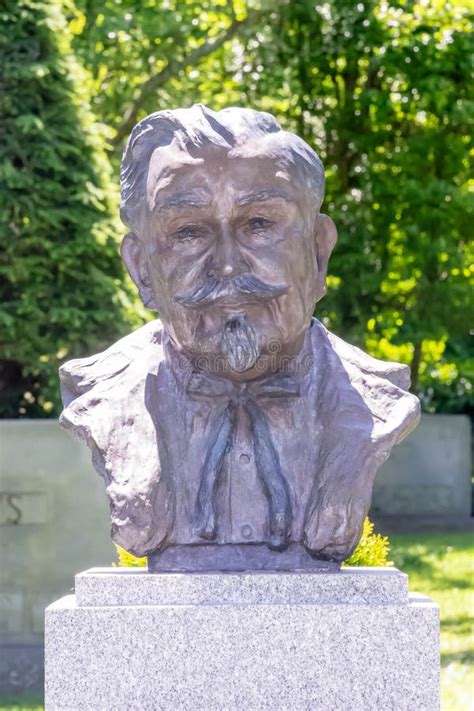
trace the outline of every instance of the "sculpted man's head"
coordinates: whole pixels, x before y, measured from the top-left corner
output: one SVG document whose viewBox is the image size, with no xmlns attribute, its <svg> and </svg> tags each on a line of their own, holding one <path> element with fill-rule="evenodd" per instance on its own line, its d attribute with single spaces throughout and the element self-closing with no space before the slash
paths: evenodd
<svg viewBox="0 0 474 711">
<path fill-rule="evenodd" d="M 270 114 L 235 107 L 216 112 L 198 104 L 189 109 L 162 111 L 148 116 L 136 126 L 129 139 L 122 162 L 122 190 L 121 217 L 131 231 L 123 241 L 122 256 L 146 306 L 159 311 L 163 325 L 178 350 L 202 364 L 204 359 L 211 371 L 224 363 L 227 376 L 237 380 L 257 377 L 275 362 L 275 350 L 285 357 L 298 352 L 317 301 L 324 295 L 327 264 L 338 234 L 331 219 L 319 213 L 324 195 L 324 170 L 316 153 L 296 135 L 284 131 Z"/>
</svg>

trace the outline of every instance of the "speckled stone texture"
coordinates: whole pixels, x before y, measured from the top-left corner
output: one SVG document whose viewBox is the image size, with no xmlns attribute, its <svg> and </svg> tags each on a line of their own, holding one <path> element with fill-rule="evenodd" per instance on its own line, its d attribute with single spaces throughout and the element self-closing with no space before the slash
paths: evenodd
<svg viewBox="0 0 474 711">
<path fill-rule="evenodd" d="M 144 569 L 95 568 L 75 576 L 76 604 L 81 607 L 98 606 L 208 604 L 306 604 L 370 603 L 374 604 L 405 603 L 408 595 L 408 576 L 395 569 L 358 567 L 344 569 L 336 573 L 270 573 L 186 573 L 150 574 Z"/>
<path fill-rule="evenodd" d="M 430 599 L 407 593 L 406 576 L 394 570 L 347 569 L 340 573 L 154 574 L 133 570 L 94 569 L 76 577 L 76 595 L 63 598 L 46 609 L 46 711 L 76 711 L 154 709 L 206 711 L 235 709 L 384 711 L 434 711 L 438 709 L 439 667 L 438 608 Z"/>
</svg>

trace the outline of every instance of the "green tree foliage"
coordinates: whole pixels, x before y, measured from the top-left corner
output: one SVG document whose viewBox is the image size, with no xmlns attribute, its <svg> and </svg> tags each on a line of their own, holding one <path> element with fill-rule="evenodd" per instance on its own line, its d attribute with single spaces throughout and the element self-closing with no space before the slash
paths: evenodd
<svg viewBox="0 0 474 711">
<path fill-rule="evenodd" d="M 472 112 L 472 86 L 469 82 L 472 32 L 468 0 L 442 1 L 333 0 L 316 4 L 307 0 L 254 3 L 216 3 L 169 0 L 142 7 L 138 0 L 107 0 L 96 16 L 83 1 L 77 22 L 83 29 L 76 36 L 75 47 L 96 78 L 97 109 L 115 130 L 116 161 L 131 118 L 139 118 L 152 110 L 202 101 L 217 109 L 234 102 L 274 112 L 285 126 L 303 136 L 320 154 L 328 171 L 326 209 L 339 228 L 339 243 L 330 264 L 329 294 L 318 307 L 318 315 L 335 331 L 379 357 L 407 362 L 411 365 L 413 385 L 427 410 L 467 411 L 473 404 L 471 379 L 474 363 L 469 347 L 470 291 L 472 286 L 471 255 L 468 250 L 473 208 L 468 196 L 469 117 Z"/>
<path fill-rule="evenodd" d="M 474 359 L 469 349 L 470 290 L 473 285 L 469 247 L 473 203 L 468 199 L 469 116 L 473 113 L 471 84 L 472 25 L 469 13 L 470 0 L 54 0 L 47 5 L 49 19 L 46 24 L 36 14 L 35 29 L 28 30 L 36 40 L 48 37 L 48 59 L 9 60 L 6 80 L 17 143 L 22 149 L 41 141 L 41 132 L 28 116 L 39 117 L 51 136 L 52 124 L 42 121 L 51 99 L 59 92 L 64 97 L 58 115 L 74 117 L 61 132 L 81 126 L 74 139 L 59 140 L 83 158 L 88 150 L 95 160 L 83 160 L 84 171 L 76 170 L 75 192 L 66 180 L 75 180 L 68 170 L 55 176 L 51 172 L 45 186 L 58 180 L 52 192 L 64 211 L 80 209 L 70 195 L 84 195 L 93 225 L 82 220 L 79 244 L 104 244 L 96 272 L 111 278 L 90 282 L 109 292 L 101 302 L 92 290 L 76 297 L 82 304 L 84 318 L 74 309 L 77 327 L 60 335 L 54 357 L 40 335 L 24 344 L 9 323 L 6 341 L 9 358 L 27 351 L 28 378 L 34 371 L 34 349 L 48 359 L 51 374 L 58 354 L 86 352 L 99 335 L 111 341 L 123 327 L 102 310 L 125 299 L 113 236 L 122 234 L 108 219 L 115 199 L 117 168 L 130 125 L 153 110 L 189 105 L 199 100 L 216 109 L 236 103 L 274 112 L 285 128 L 297 131 L 320 153 L 328 173 L 325 209 L 338 225 L 339 242 L 330 264 L 329 295 L 318 305 L 317 314 L 330 328 L 378 357 L 410 363 L 414 390 L 421 395 L 426 411 L 469 411 L 474 401 L 470 383 Z M 2 52 L 13 52 L 17 34 L 33 12 L 46 12 L 45 4 L 24 1 L 5 5 L 10 19 L 3 34 Z M 17 154 L 7 162 L 16 178 L 9 178 L 9 192 L 26 201 L 43 194 L 37 188 L 45 176 L 16 166 Z M 41 98 L 41 107 L 29 110 L 33 85 L 51 93 Z M 35 72 L 37 66 L 48 68 L 44 76 L 18 82 L 15 72 Z M 70 260 L 70 300 L 80 279 Z M 57 214 L 58 205 L 50 213 L 45 195 L 42 203 L 46 222 Z M 39 307 L 47 322 L 51 311 L 47 296 Z M 24 234 L 23 212 L 13 225 Z M 93 115 L 99 116 L 107 128 L 100 131 Z M 26 245 L 26 241 L 8 239 L 8 244 Z"/>
<path fill-rule="evenodd" d="M 71 7 L 65 2 L 40 2 L 36 0 L 5 0 L 0 9 L 0 99 L 2 128 L 0 246 L 0 417 L 49 416 L 59 410 L 57 371 L 59 361 L 105 347 L 118 335 L 130 329 L 131 313 L 116 241 L 118 226 L 110 216 L 117 210 L 117 202 L 109 187 L 112 182 L 109 163 L 103 149 L 104 139 L 88 105 L 88 75 L 70 52 L 70 35 L 64 14 Z"/>
<path fill-rule="evenodd" d="M 226 58 L 232 50 L 232 40 L 253 38 L 269 13 L 267 0 L 258 8 L 249 8 L 246 2 L 232 2 L 208 0 L 161 0 L 144 4 L 141 0 L 104 0 L 100 4 L 93 0 L 78 0 L 76 16 L 71 24 L 76 36 L 74 47 L 93 77 L 98 110 L 110 126 L 116 128 L 113 144 L 120 149 L 137 120 L 152 111 L 189 104 L 203 98 L 210 103 L 217 98 L 223 105 L 230 100 L 225 88 Z M 202 68 L 208 86 L 202 91 L 198 81 Z"/>
<path fill-rule="evenodd" d="M 465 3 L 364 1 L 359 3 L 334 0 L 316 6 L 304 0 L 283 5 L 263 42 L 256 47 L 248 43 L 245 52 L 245 71 L 242 76 L 250 102 L 274 110 L 318 150 L 326 166 L 328 179 L 326 209 L 339 227 L 339 244 L 330 263 L 329 295 L 318 310 L 330 327 L 380 357 L 402 360 L 411 364 L 413 389 L 421 394 L 427 410 L 443 403 L 452 409 L 473 404 L 469 378 L 474 366 L 468 350 L 469 325 L 472 314 L 473 255 L 468 243 L 472 232 L 472 201 L 468 196 L 469 119 L 473 108 L 472 86 L 469 82 L 472 51 L 472 28 Z M 458 399 L 448 406 L 446 388 Z"/>
</svg>

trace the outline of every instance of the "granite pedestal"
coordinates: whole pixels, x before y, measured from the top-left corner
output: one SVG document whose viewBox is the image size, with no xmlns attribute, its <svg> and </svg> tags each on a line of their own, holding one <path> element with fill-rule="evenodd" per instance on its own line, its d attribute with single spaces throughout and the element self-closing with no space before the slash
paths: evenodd
<svg viewBox="0 0 474 711">
<path fill-rule="evenodd" d="M 395 569 L 348 568 L 336 573 L 246 573 L 152 574 L 143 569 L 93 569 L 76 576 L 75 594 L 61 599 L 46 609 L 46 711 L 166 710 L 263 709 L 295 711 L 301 709 L 363 711 L 434 711 L 438 710 L 439 665 L 438 608 L 430 599 L 408 592 L 408 577 Z"/>
</svg>

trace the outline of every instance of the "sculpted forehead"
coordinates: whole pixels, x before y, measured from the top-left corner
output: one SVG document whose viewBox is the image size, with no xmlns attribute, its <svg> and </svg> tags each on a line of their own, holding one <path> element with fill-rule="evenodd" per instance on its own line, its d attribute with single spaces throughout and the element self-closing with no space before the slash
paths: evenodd
<svg viewBox="0 0 474 711">
<path fill-rule="evenodd" d="M 260 193 L 289 200 L 297 201 L 301 194 L 289 170 L 281 167 L 271 159 L 261 156 L 252 158 L 232 157 L 228 154 L 220 153 L 203 154 L 200 158 L 188 160 L 184 154 L 182 160 L 177 160 L 175 155 L 171 161 L 163 161 L 164 156 L 159 154 L 167 149 L 157 149 L 151 158 L 146 187 L 147 206 L 150 212 L 168 207 L 176 207 L 192 205 L 193 198 L 199 207 L 203 201 L 207 202 L 228 199 L 243 201 L 247 195 Z"/>
<path fill-rule="evenodd" d="M 278 134 L 242 141 L 231 149 L 209 144 L 193 150 L 177 137 L 168 145 L 155 148 L 150 158 L 146 181 L 146 204 L 149 213 L 153 212 L 163 200 L 168 199 L 175 193 L 209 194 L 216 200 L 221 200 L 225 185 L 228 193 L 232 190 L 237 201 L 238 196 L 256 190 L 281 190 L 287 200 L 292 200 L 300 205 L 311 208 L 320 204 L 320 196 L 315 191 L 315 186 L 308 175 L 302 172 L 282 145 Z"/>
</svg>

